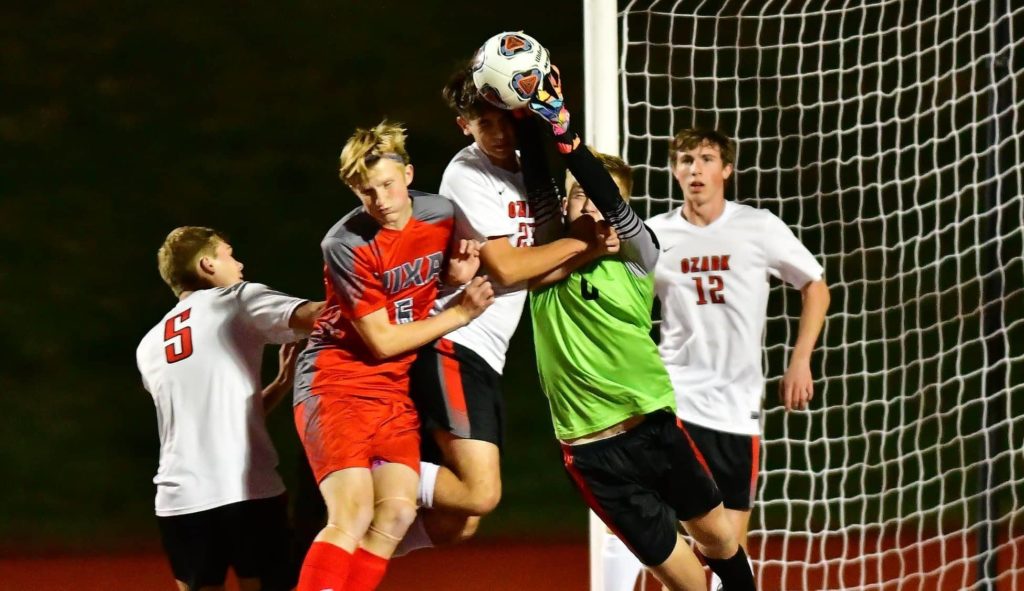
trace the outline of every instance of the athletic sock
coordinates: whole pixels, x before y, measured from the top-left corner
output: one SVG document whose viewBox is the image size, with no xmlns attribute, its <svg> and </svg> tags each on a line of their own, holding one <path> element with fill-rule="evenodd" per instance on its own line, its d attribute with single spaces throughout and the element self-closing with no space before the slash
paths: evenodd
<svg viewBox="0 0 1024 591">
<path fill-rule="evenodd" d="M 392 555 L 392 558 L 403 556 L 413 551 L 434 546 L 426 530 L 422 512 L 418 512 L 416 518 L 410 527 Z"/>
<path fill-rule="evenodd" d="M 732 557 L 725 559 L 714 559 L 705 556 L 705 561 L 714 573 L 718 575 L 722 583 L 724 591 L 755 591 L 755 584 L 752 570 L 745 552 L 741 545 Z"/>
<path fill-rule="evenodd" d="M 420 476 L 417 501 L 420 507 L 427 508 L 432 508 L 437 476 L 440 466 L 436 464 L 420 461 Z"/>
<path fill-rule="evenodd" d="M 633 554 L 625 544 L 614 534 L 606 533 L 602 550 L 602 567 L 604 578 L 604 591 L 633 591 L 639 574 L 643 571 L 643 564 Z"/>
<path fill-rule="evenodd" d="M 353 555 L 342 548 L 326 542 L 314 542 L 307 553 L 301 569 L 296 591 L 343 591 L 346 587 L 346 582 L 349 576 Z"/>
<path fill-rule="evenodd" d="M 344 591 L 372 591 L 377 588 L 384 577 L 389 560 L 371 553 L 360 547 L 352 556 L 352 564 L 347 581 L 344 587 Z M 341 591 L 340 587 L 337 591 Z"/>
<path fill-rule="evenodd" d="M 712 591 L 724 591 L 721 580 L 716 573 L 712 571 L 712 575 L 709 590 Z M 750 568 L 753 573 L 753 568 L 751 559 L 747 556 L 747 562 Z"/>
</svg>

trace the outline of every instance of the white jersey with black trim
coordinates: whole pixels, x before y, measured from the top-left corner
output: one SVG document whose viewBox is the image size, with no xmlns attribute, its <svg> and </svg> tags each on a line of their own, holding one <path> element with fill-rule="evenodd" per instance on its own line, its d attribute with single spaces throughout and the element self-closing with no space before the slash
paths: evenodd
<svg viewBox="0 0 1024 591">
<path fill-rule="evenodd" d="M 265 426 L 262 402 L 261 367 L 265 344 L 292 342 L 305 336 L 287 326 L 295 309 L 307 300 L 290 297 L 257 283 L 242 282 L 230 287 L 198 290 L 179 302 L 142 340 L 135 355 L 144 386 L 155 402 L 160 442 L 160 461 L 154 481 L 157 488 L 155 506 L 157 516 L 168 516 L 198 512 L 236 502 L 280 495 L 286 489 L 276 470 L 278 458 Z"/>
<path fill-rule="evenodd" d="M 451 200 L 456 205 L 453 241 L 457 244 L 460 239 L 472 239 L 482 242 L 505 235 L 511 244 L 518 247 L 533 245 L 534 217 L 527 200 L 525 184 L 521 173 L 508 171 L 494 165 L 475 143 L 458 152 L 444 172 L 439 194 Z M 527 296 L 526 281 L 505 287 L 494 284 L 495 301 L 483 314 L 464 327 L 448 334 L 445 338 L 469 348 L 479 355 L 498 373 L 502 373 L 510 340 L 518 325 Z M 435 303 L 434 313 L 441 311 L 452 301 L 461 289 L 444 286 Z"/>
<path fill-rule="evenodd" d="M 724 432 L 749 435 L 760 434 L 760 417 L 764 386 L 762 347 L 770 278 L 776 276 L 796 288 L 822 278 L 823 268 L 783 222 L 771 212 L 728 201 L 721 216 L 703 228 L 687 222 L 680 208 L 653 217 L 646 222 L 659 238 L 661 253 L 655 272 L 655 290 L 661 302 L 662 318 L 659 352 L 669 372 L 676 394 L 678 415 L 686 421 Z"/>
</svg>

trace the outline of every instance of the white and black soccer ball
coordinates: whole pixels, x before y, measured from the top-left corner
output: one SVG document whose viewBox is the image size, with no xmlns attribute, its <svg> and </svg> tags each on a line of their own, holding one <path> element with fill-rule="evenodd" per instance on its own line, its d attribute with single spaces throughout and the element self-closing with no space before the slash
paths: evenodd
<svg viewBox="0 0 1024 591">
<path fill-rule="evenodd" d="M 499 108 L 509 110 L 525 107 L 539 88 L 550 71 L 550 59 L 548 51 L 536 40 L 522 32 L 504 32 L 489 38 L 476 54 L 473 70 L 473 80 L 478 90 L 487 101 Z"/>
</svg>

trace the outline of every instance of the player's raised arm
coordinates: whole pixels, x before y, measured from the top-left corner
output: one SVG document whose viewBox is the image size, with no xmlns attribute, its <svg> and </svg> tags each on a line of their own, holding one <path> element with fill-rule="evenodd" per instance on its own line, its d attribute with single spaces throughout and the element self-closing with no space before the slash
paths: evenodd
<svg viewBox="0 0 1024 591">
<path fill-rule="evenodd" d="M 538 123 L 525 108 L 511 112 L 515 121 L 516 136 L 520 154 L 520 162 L 528 199 L 535 220 L 534 245 L 544 245 L 564 237 L 565 231 L 561 207 L 561 195 L 557 184 L 552 176 L 544 154 L 543 141 Z"/>
<path fill-rule="evenodd" d="M 558 69 L 553 66 L 544 88 L 540 89 L 529 105 L 529 109 L 550 124 L 559 151 L 564 157 L 569 170 L 579 183 L 586 195 L 616 231 L 621 242 L 622 256 L 635 272 L 642 274 L 650 273 L 656 264 L 659 251 L 654 235 L 628 205 L 613 178 L 589 149 L 580 149 L 583 145 L 580 136 L 570 129 L 570 114 L 565 106 Z"/>
<path fill-rule="evenodd" d="M 590 220 L 579 220 L 570 226 L 567 232 L 562 209 L 562 196 L 550 172 L 543 149 L 543 142 L 538 123 L 525 108 L 514 112 L 518 145 L 520 150 L 520 160 L 529 203 L 535 219 L 534 243 L 541 246 L 569 235 L 587 243 L 587 248 L 543 274 L 530 278 L 528 286 L 533 290 L 558 282 L 580 267 L 601 256 L 618 252 L 619 241 L 613 230 L 600 228 Z"/>
</svg>

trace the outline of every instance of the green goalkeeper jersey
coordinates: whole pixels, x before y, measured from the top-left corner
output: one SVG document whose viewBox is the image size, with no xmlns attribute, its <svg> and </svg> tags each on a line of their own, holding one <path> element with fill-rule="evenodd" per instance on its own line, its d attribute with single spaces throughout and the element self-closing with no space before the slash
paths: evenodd
<svg viewBox="0 0 1024 591">
<path fill-rule="evenodd" d="M 562 440 L 576 438 L 604 429 L 633 416 L 675 407 L 673 387 L 650 334 L 654 284 L 653 275 L 636 264 L 614 257 L 605 257 L 582 267 L 560 282 L 532 293 L 530 298 L 537 363 L 541 386 L 549 402 L 556 436 Z M 648 231 L 643 231 L 637 242 L 647 242 L 645 250 L 650 250 Z"/>
</svg>

